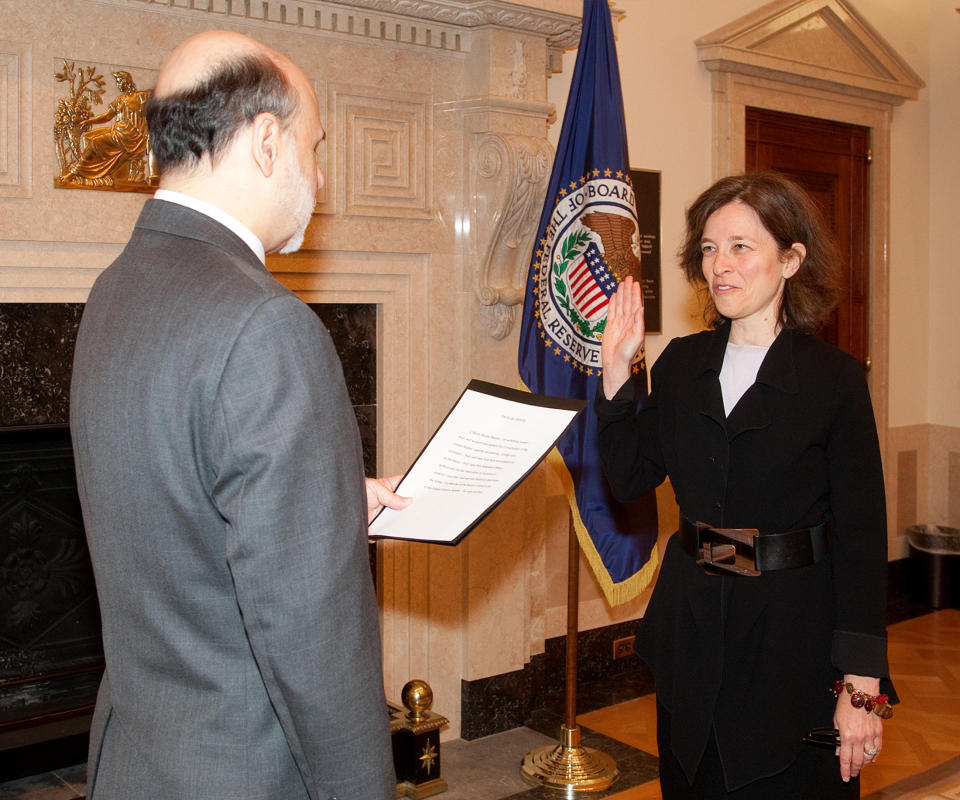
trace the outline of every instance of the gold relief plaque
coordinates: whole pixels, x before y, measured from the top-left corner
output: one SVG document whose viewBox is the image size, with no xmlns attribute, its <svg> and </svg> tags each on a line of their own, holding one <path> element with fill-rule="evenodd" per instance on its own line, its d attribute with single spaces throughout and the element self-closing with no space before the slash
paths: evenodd
<svg viewBox="0 0 960 800">
<path fill-rule="evenodd" d="M 153 192 L 157 181 L 150 149 L 144 111 L 150 90 L 138 91 L 130 72 L 119 70 L 112 73 L 119 93 L 101 114 L 93 114 L 93 107 L 103 103 L 105 80 L 94 66 L 80 67 L 64 59 L 64 70 L 55 75 L 57 82 L 69 84 L 70 96 L 58 100 L 53 132 L 60 172 L 54 179 L 54 187 L 146 192 Z"/>
</svg>

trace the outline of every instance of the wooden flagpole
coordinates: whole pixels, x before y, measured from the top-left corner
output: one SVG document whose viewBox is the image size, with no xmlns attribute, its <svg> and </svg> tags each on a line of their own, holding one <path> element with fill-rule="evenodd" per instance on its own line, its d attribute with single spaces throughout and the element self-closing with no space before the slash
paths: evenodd
<svg viewBox="0 0 960 800">
<path fill-rule="evenodd" d="M 569 528 L 566 652 L 565 715 L 560 744 L 541 747 L 527 753 L 521 765 L 521 776 L 528 784 L 573 792 L 600 792 L 610 787 L 619 775 L 615 760 L 600 750 L 580 746 L 580 730 L 576 720 L 579 608 L 579 544 L 571 517 Z"/>
</svg>

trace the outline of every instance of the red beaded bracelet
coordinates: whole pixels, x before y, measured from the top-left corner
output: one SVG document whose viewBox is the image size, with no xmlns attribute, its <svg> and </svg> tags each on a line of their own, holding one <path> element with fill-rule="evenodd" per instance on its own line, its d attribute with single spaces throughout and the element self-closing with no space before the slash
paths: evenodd
<svg viewBox="0 0 960 800">
<path fill-rule="evenodd" d="M 845 690 L 850 696 L 850 704 L 856 708 L 862 708 L 868 713 L 872 712 L 884 719 L 890 719 L 893 714 L 893 708 L 889 705 L 887 695 L 883 694 L 872 696 L 856 688 L 850 683 L 838 679 L 833 683 L 832 692 L 836 698 Z"/>
</svg>

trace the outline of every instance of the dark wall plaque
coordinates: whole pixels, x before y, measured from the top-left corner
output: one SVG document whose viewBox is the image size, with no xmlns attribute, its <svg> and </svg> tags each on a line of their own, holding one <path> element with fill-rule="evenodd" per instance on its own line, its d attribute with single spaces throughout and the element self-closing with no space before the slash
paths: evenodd
<svg viewBox="0 0 960 800">
<path fill-rule="evenodd" d="M 636 169 L 631 169 L 631 177 L 636 200 L 639 228 L 638 234 L 640 240 L 645 329 L 647 333 L 662 333 L 661 307 L 661 172 Z"/>
</svg>

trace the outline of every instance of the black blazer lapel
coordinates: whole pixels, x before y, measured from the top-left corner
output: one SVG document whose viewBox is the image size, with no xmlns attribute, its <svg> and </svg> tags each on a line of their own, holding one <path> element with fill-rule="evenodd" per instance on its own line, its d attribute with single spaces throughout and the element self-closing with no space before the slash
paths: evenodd
<svg viewBox="0 0 960 800">
<path fill-rule="evenodd" d="M 769 413 L 761 392 L 756 383 L 747 389 L 734 408 L 726 421 L 728 439 L 732 440 L 746 431 L 762 429 L 768 426 L 771 422 Z"/>
<path fill-rule="evenodd" d="M 695 398 L 691 401 L 697 412 L 713 420 L 725 428 L 727 423 L 719 380 L 719 373 L 722 365 L 729 333 L 729 324 L 724 323 L 712 332 L 709 344 L 696 367 L 694 386 Z"/>
<path fill-rule="evenodd" d="M 759 369 L 756 381 L 744 394 L 726 420 L 728 439 L 732 440 L 745 431 L 765 428 L 771 424 L 771 419 L 765 398 L 767 387 L 786 393 L 796 394 L 799 390 L 799 384 L 793 350 L 793 334 L 789 331 L 781 331 L 770 347 Z"/>
</svg>

